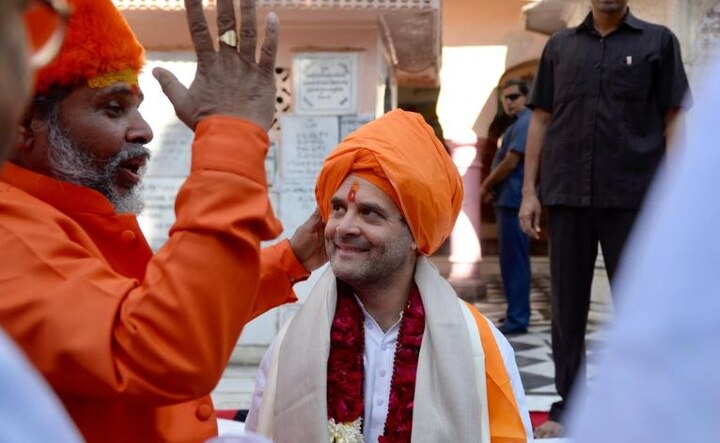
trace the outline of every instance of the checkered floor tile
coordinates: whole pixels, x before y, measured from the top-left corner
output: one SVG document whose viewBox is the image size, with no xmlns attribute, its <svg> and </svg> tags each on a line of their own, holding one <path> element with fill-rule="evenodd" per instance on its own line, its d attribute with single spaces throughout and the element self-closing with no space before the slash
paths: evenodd
<svg viewBox="0 0 720 443">
<path fill-rule="evenodd" d="M 525 390 L 529 409 L 537 411 L 547 411 L 553 402 L 559 400 L 554 384 L 554 365 L 552 359 L 550 323 L 550 281 L 548 275 L 537 275 L 532 277 L 531 288 L 531 319 L 527 334 L 509 336 L 508 340 L 514 349 L 516 359 Z M 501 323 L 505 315 L 506 305 L 502 283 L 499 274 L 484 275 L 486 286 L 486 299 L 474 304 L 480 311 L 497 324 Z M 594 371 L 593 358 L 602 351 L 603 337 L 602 325 L 591 320 L 588 325 L 588 331 L 586 337 L 588 352 L 588 379 L 591 384 Z M 607 313 L 610 309 L 606 305 L 594 303 L 591 309 Z"/>
</svg>

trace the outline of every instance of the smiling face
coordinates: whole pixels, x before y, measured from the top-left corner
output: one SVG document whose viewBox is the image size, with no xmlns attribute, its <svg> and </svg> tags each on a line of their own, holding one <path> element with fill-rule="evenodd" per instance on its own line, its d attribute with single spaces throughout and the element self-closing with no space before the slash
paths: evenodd
<svg viewBox="0 0 720 443">
<path fill-rule="evenodd" d="M 392 200 L 377 187 L 368 181 L 350 174 L 334 194 L 331 201 L 331 209 L 325 229 L 325 246 L 335 276 L 357 290 L 367 287 L 377 287 L 393 280 L 398 273 L 411 273 L 415 265 L 417 247 L 399 209 L 395 205 Z"/>
<path fill-rule="evenodd" d="M 104 194 L 113 204 L 117 212 L 139 212 L 142 206 L 138 186 L 150 152 L 143 146 L 152 139 L 152 132 L 137 108 L 142 101 L 142 95 L 137 87 L 122 83 L 116 83 L 105 88 L 95 89 L 85 86 L 78 87 L 60 100 L 59 105 L 42 118 L 36 117 L 32 123 L 33 141 L 31 149 L 26 149 L 19 164 L 34 171 L 65 181 L 92 188 Z"/>
</svg>

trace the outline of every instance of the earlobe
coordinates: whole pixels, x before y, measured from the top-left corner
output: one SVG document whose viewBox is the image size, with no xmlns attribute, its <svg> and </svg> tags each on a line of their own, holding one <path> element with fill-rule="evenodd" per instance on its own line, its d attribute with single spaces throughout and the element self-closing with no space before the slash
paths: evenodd
<svg viewBox="0 0 720 443">
<path fill-rule="evenodd" d="M 34 134 L 29 124 L 27 125 L 18 125 L 16 132 L 15 147 L 16 151 L 26 150 L 32 147 L 34 143 Z"/>
</svg>

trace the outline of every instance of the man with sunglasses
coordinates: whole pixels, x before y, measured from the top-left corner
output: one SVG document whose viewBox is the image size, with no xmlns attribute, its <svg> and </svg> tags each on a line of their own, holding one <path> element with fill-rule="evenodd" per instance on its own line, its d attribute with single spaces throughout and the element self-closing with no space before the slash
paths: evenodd
<svg viewBox="0 0 720 443">
<path fill-rule="evenodd" d="M 164 247 L 154 256 L 141 233 L 134 213 L 140 209 L 139 186 L 152 132 L 137 109 L 144 98 L 136 80 L 143 63 L 143 49 L 111 0 L 69 0 L 71 12 L 63 45 L 56 58 L 37 72 L 32 106 L 17 129 L 16 149 L 0 174 L 0 323 L 52 385 L 87 441 L 150 442 L 200 442 L 218 433 L 210 392 L 219 381 L 245 322 L 269 308 L 294 299 L 291 285 L 325 260 L 320 219 L 313 216 L 292 239 L 260 252 L 260 241 L 275 238 L 282 229 L 269 204 L 263 162 L 268 148 L 267 130 L 273 118 L 278 24 L 275 14 L 268 14 L 261 54 L 256 61 L 255 1 L 241 0 L 242 16 L 236 19 L 232 0 L 217 1 L 219 36 L 216 44 L 207 27 L 201 0 L 186 0 L 189 28 L 198 59 L 197 75 L 188 90 L 166 69 L 153 72 L 183 122 L 195 131 L 191 172 L 176 201 L 177 220 Z M 26 12 L 27 17 L 46 12 L 43 8 Z"/>
<path fill-rule="evenodd" d="M 581 25 L 557 33 L 546 43 L 528 105 L 533 109 L 528 137 L 520 221 L 524 231 L 533 238 L 539 238 L 541 204 L 547 207 L 551 278 L 552 342 L 556 389 L 562 400 L 553 404 L 549 413 L 550 420 L 536 429 L 535 437 L 553 437 L 561 433 L 565 402 L 574 386 L 584 386 L 585 335 L 595 264 L 599 242 L 611 285 L 625 244 L 655 172 L 662 160 L 681 111 L 688 86 L 677 37 L 666 27 L 639 20 L 628 9 L 628 0 L 591 0 L 591 11 Z"/>
<path fill-rule="evenodd" d="M 521 189 L 523 178 L 523 160 L 531 111 L 525 107 L 528 90 L 527 84 L 520 80 L 509 80 L 503 85 L 502 100 L 505 113 L 512 118 L 512 122 L 503 134 L 501 145 L 494 158 L 490 174 L 482 183 L 480 190 L 481 197 L 486 203 L 494 199 L 498 237 L 498 252 L 504 290 L 507 302 L 506 319 L 499 329 L 505 335 L 525 333 L 529 324 L 530 310 L 529 302 L 531 274 L 529 256 L 529 238 L 522 230 L 519 224 L 518 215 L 521 199 Z"/>
</svg>

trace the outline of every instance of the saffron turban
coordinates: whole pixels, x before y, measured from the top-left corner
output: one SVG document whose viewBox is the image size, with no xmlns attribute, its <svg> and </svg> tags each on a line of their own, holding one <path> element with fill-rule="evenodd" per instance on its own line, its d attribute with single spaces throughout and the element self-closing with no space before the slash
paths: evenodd
<svg viewBox="0 0 720 443">
<path fill-rule="evenodd" d="M 436 251 L 450 234 L 461 208 L 463 197 L 462 178 L 442 144 L 436 137 L 432 129 L 419 114 L 396 109 L 361 127 L 343 140 L 326 159 L 318 177 L 315 191 L 317 203 L 324 220 L 329 218 L 330 200 L 347 176 L 353 174 L 368 180 L 390 197 L 402 213 L 409 226 L 420 253 L 429 255 Z"/>
<path fill-rule="evenodd" d="M 67 0 L 72 13 L 68 21 L 65 37 L 57 57 L 48 65 L 38 71 L 35 83 L 35 95 L 49 92 L 52 86 L 74 87 L 83 84 L 96 88 L 102 88 L 118 82 L 126 82 L 132 85 L 137 85 L 138 74 L 144 63 L 144 50 L 126 21 L 111 0 Z M 31 22 L 34 17 L 27 17 Z"/>
</svg>

